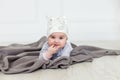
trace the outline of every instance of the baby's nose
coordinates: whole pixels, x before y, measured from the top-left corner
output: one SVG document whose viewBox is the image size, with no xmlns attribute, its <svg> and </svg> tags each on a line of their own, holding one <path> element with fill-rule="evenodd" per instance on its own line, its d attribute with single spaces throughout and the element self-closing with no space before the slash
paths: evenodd
<svg viewBox="0 0 120 80">
<path fill-rule="evenodd" d="M 55 39 L 55 42 L 59 42 L 59 39 Z"/>
</svg>

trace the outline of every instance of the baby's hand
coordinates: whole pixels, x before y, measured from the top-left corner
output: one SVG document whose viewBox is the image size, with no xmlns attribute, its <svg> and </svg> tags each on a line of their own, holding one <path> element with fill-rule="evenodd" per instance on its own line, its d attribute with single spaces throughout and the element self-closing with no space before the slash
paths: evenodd
<svg viewBox="0 0 120 80">
<path fill-rule="evenodd" d="M 59 49 L 60 47 L 56 45 L 53 45 L 48 48 L 48 52 L 52 55 L 56 53 Z"/>
<path fill-rule="evenodd" d="M 46 52 L 46 56 L 49 60 L 53 55 L 54 54 L 60 49 L 60 46 L 57 45 L 53 45 L 51 46 L 50 46 Z"/>
</svg>

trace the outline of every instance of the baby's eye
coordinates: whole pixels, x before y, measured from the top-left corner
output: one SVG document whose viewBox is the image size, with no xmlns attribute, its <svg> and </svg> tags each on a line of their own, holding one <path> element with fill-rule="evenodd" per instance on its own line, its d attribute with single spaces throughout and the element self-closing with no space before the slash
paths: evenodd
<svg viewBox="0 0 120 80">
<path fill-rule="evenodd" d="M 61 39 L 63 39 L 63 37 L 58 38 Z"/>
<path fill-rule="evenodd" d="M 53 39 L 56 37 L 52 36 L 50 37 Z"/>
</svg>

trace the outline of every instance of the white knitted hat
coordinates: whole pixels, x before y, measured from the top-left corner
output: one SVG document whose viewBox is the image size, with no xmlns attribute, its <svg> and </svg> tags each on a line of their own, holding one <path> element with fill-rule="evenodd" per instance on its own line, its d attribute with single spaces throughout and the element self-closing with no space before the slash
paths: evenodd
<svg viewBox="0 0 120 80">
<path fill-rule="evenodd" d="M 49 37 L 52 33 L 57 32 L 61 32 L 66 34 L 68 38 L 68 29 L 66 25 L 66 21 L 65 17 L 48 17 L 48 29 L 47 34 Z"/>
</svg>

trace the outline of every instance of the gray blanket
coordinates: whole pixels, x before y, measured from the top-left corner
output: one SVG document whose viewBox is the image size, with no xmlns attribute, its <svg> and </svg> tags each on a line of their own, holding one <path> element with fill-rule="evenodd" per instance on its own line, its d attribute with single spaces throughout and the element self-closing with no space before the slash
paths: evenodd
<svg viewBox="0 0 120 80">
<path fill-rule="evenodd" d="M 89 61 L 90 62 L 95 58 L 101 57 L 107 55 L 118 55 L 120 54 L 120 50 L 110 50 L 96 47 L 92 46 L 77 46 L 71 43 L 73 48 L 72 52 L 71 53 L 70 57 L 58 57 L 57 59 L 53 60 L 46 61 L 38 57 L 39 56 L 39 52 L 41 49 L 43 45 L 47 39 L 44 35 L 40 40 L 30 44 L 13 44 L 6 46 L 0 46 L 0 71 L 5 74 L 10 74 L 23 73 L 27 72 L 25 73 L 31 72 L 42 69 L 55 69 L 60 68 L 64 69 L 70 67 L 68 66 L 72 65 L 76 63 L 87 62 Z"/>
</svg>

